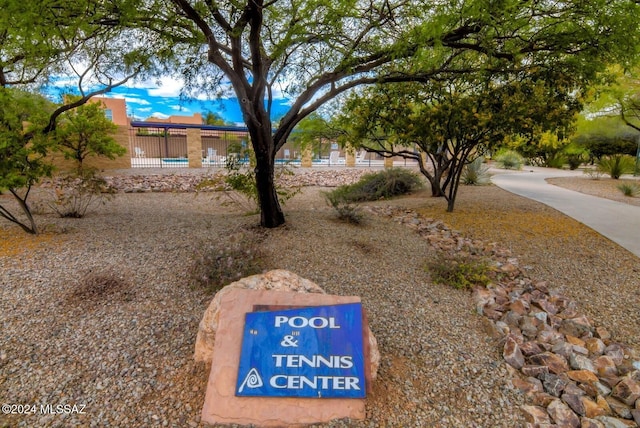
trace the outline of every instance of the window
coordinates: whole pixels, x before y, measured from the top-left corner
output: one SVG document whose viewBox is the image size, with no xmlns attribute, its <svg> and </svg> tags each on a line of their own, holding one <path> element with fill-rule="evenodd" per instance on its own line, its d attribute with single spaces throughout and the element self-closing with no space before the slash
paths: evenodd
<svg viewBox="0 0 640 428">
<path fill-rule="evenodd" d="M 106 118 L 113 122 L 113 114 L 112 109 L 106 109 L 104 110 Z"/>
</svg>

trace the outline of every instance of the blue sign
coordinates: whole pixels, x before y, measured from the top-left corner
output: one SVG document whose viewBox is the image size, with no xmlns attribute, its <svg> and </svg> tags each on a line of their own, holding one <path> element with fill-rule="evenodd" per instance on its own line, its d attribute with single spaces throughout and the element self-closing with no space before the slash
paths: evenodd
<svg viewBox="0 0 640 428">
<path fill-rule="evenodd" d="M 247 313 L 246 316 L 236 391 L 236 396 L 261 396 L 327 398 L 362 398 L 366 397 L 362 326 L 362 309 L 360 303 Z"/>
</svg>

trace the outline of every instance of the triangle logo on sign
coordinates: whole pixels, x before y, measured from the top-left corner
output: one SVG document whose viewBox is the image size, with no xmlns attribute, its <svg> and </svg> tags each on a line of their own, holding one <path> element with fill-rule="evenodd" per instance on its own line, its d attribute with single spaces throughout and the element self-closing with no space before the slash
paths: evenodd
<svg viewBox="0 0 640 428">
<path fill-rule="evenodd" d="M 248 373 L 243 382 L 238 389 L 238 393 L 241 393 L 245 387 L 250 388 L 259 388 L 263 386 L 263 382 L 260 375 L 256 369 L 252 368 Z"/>
</svg>

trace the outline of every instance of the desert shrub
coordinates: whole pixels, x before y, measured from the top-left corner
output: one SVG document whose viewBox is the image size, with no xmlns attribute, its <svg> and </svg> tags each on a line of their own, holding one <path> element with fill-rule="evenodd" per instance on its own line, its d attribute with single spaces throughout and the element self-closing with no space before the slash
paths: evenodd
<svg viewBox="0 0 640 428">
<path fill-rule="evenodd" d="M 624 174 L 630 174 L 634 172 L 635 168 L 635 160 L 632 156 L 626 155 L 612 155 L 614 156 L 609 156 L 602 159 L 598 162 L 598 169 L 607 174 L 614 179 L 619 179 Z"/>
<path fill-rule="evenodd" d="M 554 153 L 547 158 L 545 164 L 546 167 L 553 168 L 562 169 L 567 162 L 567 157 L 564 155 L 560 153 Z"/>
<path fill-rule="evenodd" d="M 192 266 L 190 270 L 193 283 L 209 293 L 215 293 L 226 285 L 244 277 L 264 272 L 264 256 L 260 244 L 264 239 L 255 231 L 251 230 L 231 234 L 227 238 L 218 241 L 202 243 L 196 246 L 192 258 Z"/>
<path fill-rule="evenodd" d="M 57 177 L 52 182 L 52 190 L 53 198 L 46 204 L 52 209 L 62 218 L 81 218 L 85 216 L 90 207 L 100 204 L 104 204 L 114 197 L 115 192 L 102 177 L 98 176 L 95 169 L 84 168 L 74 173 Z"/>
<path fill-rule="evenodd" d="M 478 157 L 473 161 L 465 166 L 463 171 L 461 177 L 463 184 L 468 185 L 484 185 L 489 183 L 490 179 L 489 171 L 489 167 L 483 163 L 483 157 Z"/>
<path fill-rule="evenodd" d="M 258 191 L 254 169 L 241 158 L 237 156 L 228 156 L 225 164 L 226 174 L 203 178 L 196 187 L 196 191 L 211 190 L 221 192 L 222 205 L 235 205 L 251 214 L 259 213 L 259 198 Z M 284 204 L 290 199 L 300 192 L 301 186 L 291 187 L 286 187 L 276 184 L 276 192 L 281 203 Z M 286 175 L 294 175 L 293 171 L 286 166 L 277 166 L 275 172 L 275 178 L 276 182 Z"/>
<path fill-rule="evenodd" d="M 634 183 L 623 183 L 617 186 L 617 188 L 626 196 L 631 197 L 635 197 L 639 195 L 640 195 L 640 186 Z"/>
<path fill-rule="evenodd" d="M 513 169 L 517 170 L 521 169 L 524 162 L 524 158 L 520 154 L 515 151 L 511 150 L 500 150 L 494 157 L 494 159 L 497 163 L 500 168 L 507 169 Z"/>
<path fill-rule="evenodd" d="M 409 193 L 422 187 L 423 185 L 419 176 L 411 171 L 399 168 L 390 168 L 383 171 L 364 175 L 359 181 L 353 184 L 340 186 L 330 192 L 323 193 L 327 203 L 337 211 L 338 218 L 358 225 L 364 218 L 356 202 L 371 201 L 393 197 Z"/>
<path fill-rule="evenodd" d="M 371 201 L 389 198 L 409 193 L 422 187 L 422 181 L 418 175 L 408 170 L 400 168 L 390 168 L 383 171 L 364 175 L 359 181 L 353 184 L 339 187 L 335 190 L 343 194 L 343 198 L 352 202 Z"/>
<path fill-rule="evenodd" d="M 583 170 L 583 174 L 587 175 L 590 179 L 597 180 L 598 180 L 602 177 L 603 173 L 602 171 L 595 167 L 588 167 Z"/>
<path fill-rule="evenodd" d="M 489 265 L 486 261 L 469 257 L 464 257 L 456 255 L 447 255 L 441 254 L 427 262 L 426 269 L 430 274 L 433 282 L 439 284 L 448 285 L 458 289 L 470 289 L 476 286 L 487 286 L 491 281 L 489 274 L 491 269 Z"/>
<path fill-rule="evenodd" d="M 337 212 L 338 219 L 354 224 L 358 224 L 362 223 L 364 217 L 361 208 L 348 197 L 350 191 L 349 186 L 341 186 L 330 192 L 324 192 L 323 194 L 327 202 Z"/>
</svg>

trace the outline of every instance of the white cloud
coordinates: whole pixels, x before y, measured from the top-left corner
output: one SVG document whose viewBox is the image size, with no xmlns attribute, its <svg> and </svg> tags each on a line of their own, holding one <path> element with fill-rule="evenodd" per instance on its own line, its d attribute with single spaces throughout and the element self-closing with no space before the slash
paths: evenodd
<svg viewBox="0 0 640 428">
<path fill-rule="evenodd" d="M 54 87 L 61 88 L 76 87 L 77 85 L 77 78 L 73 77 L 69 77 L 63 76 L 65 77 L 56 77 L 51 79 L 51 81 L 50 85 Z"/>
<path fill-rule="evenodd" d="M 152 110 L 152 107 L 145 107 L 143 108 L 135 108 L 134 111 L 137 112 L 148 112 Z"/>
<path fill-rule="evenodd" d="M 125 97 L 126 101 L 133 104 L 147 105 L 151 105 L 152 104 L 148 101 L 140 98 L 130 97 Z"/>
<path fill-rule="evenodd" d="M 191 112 L 191 110 L 181 105 L 170 105 L 169 107 L 173 110 L 182 112 L 186 113 Z"/>
<path fill-rule="evenodd" d="M 184 84 L 182 80 L 169 77 L 161 77 L 159 86 L 152 88 L 147 88 L 147 91 L 150 96 L 161 97 L 178 97 L 182 88 L 183 88 Z"/>
<path fill-rule="evenodd" d="M 166 119 L 170 116 L 165 114 L 164 114 L 160 112 L 155 112 L 151 114 L 150 117 L 154 117 L 162 119 Z"/>
</svg>

